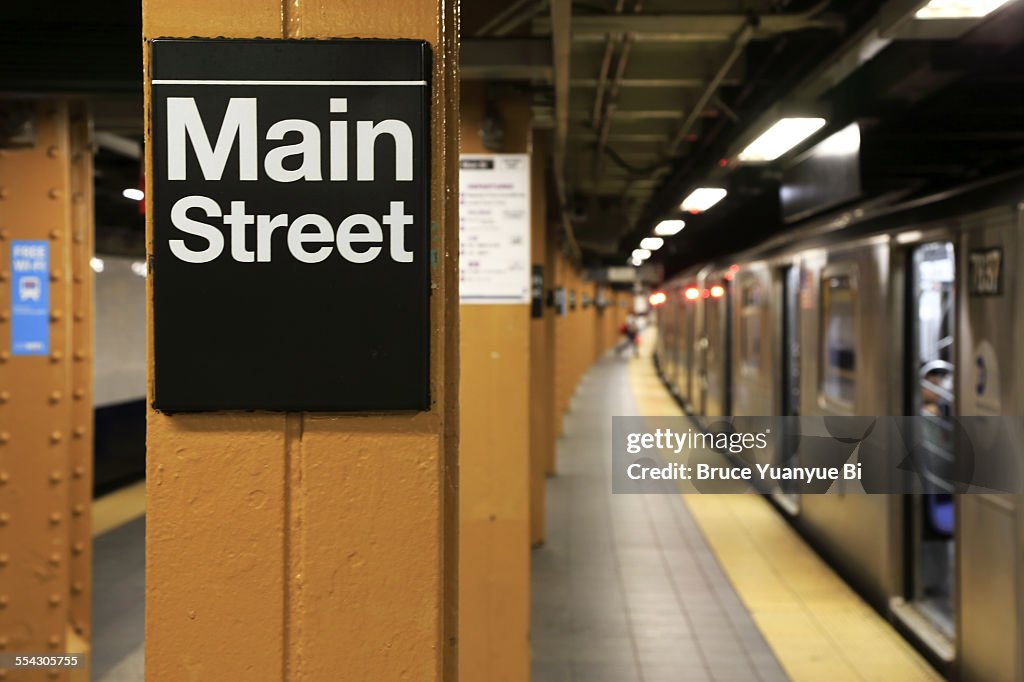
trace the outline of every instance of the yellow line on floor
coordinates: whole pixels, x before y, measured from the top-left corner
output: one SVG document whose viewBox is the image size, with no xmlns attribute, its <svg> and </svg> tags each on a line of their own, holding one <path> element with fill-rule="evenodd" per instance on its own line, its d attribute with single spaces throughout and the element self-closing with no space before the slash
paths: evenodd
<svg viewBox="0 0 1024 682">
<path fill-rule="evenodd" d="M 682 497 L 737 593 L 789 677 L 796 682 L 839 682 L 868 680 L 906 682 L 942 679 L 924 659 L 826 564 L 779 515 L 762 496 L 751 494 L 687 494 Z M 679 416 L 683 414 L 657 376 L 650 357 L 651 333 L 645 341 L 643 357 L 630 361 L 630 381 L 641 416 Z"/>
<path fill-rule="evenodd" d="M 93 502 L 92 511 L 92 535 L 95 537 L 131 521 L 145 514 L 145 482 L 141 481 L 103 496 Z"/>
</svg>

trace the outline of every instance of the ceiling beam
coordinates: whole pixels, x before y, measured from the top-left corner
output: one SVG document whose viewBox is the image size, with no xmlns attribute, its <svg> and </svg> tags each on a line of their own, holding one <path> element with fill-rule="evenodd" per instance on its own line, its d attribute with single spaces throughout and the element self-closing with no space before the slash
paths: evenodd
<svg viewBox="0 0 1024 682">
<path fill-rule="evenodd" d="M 623 78 L 619 84 L 621 88 L 669 88 L 673 89 L 682 88 L 698 89 L 706 85 L 706 80 L 699 78 Z M 570 81 L 570 86 L 574 88 L 594 88 L 598 86 L 598 79 L 592 78 L 575 78 Z M 740 83 L 740 79 L 727 79 L 722 85 L 736 85 Z"/>
<path fill-rule="evenodd" d="M 576 41 L 603 41 L 609 32 L 634 32 L 638 41 L 686 42 L 729 42 L 743 26 L 749 23 L 756 24 L 755 37 L 765 37 L 779 33 L 812 28 L 839 28 L 843 23 L 832 17 L 815 18 L 804 14 L 781 14 L 758 16 L 751 23 L 751 16 L 744 14 L 716 14 L 695 13 L 687 14 L 582 15 L 574 17 L 572 39 Z M 552 22 L 545 18 L 537 18 L 532 25 L 534 34 L 552 34 Z"/>
<path fill-rule="evenodd" d="M 608 141 L 641 142 L 646 142 L 664 144 L 668 141 L 664 134 L 652 133 L 622 133 L 610 132 L 608 135 Z M 583 140 L 597 142 L 597 132 L 590 130 L 575 132 L 569 134 L 568 139 L 575 140 Z"/>
<path fill-rule="evenodd" d="M 461 41 L 460 48 L 460 76 L 466 80 L 525 80 L 551 82 L 553 75 L 551 42 L 545 38 L 518 38 L 512 39 L 468 38 Z"/>
</svg>

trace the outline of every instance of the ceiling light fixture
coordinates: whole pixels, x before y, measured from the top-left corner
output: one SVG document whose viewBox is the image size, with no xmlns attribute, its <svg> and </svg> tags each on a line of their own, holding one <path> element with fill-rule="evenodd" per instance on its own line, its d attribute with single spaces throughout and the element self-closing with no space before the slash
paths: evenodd
<svg viewBox="0 0 1024 682">
<path fill-rule="evenodd" d="M 127 188 L 122 191 L 122 195 L 124 198 L 136 201 L 142 201 L 145 196 L 143 191 L 139 189 L 135 188 Z"/>
<path fill-rule="evenodd" d="M 980 18 L 985 16 L 1005 4 L 1009 0 L 931 0 L 914 14 L 916 19 L 945 19 Z"/>
<path fill-rule="evenodd" d="M 663 220 L 654 228 L 654 234 L 660 236 L 665 237 L 672 236 L 680 232 L 685 226 L 685 222 L 682 220 Z"/>
<path fill-rule="evenodd" d="M 651 255 L 651 251 L 643 248 L 639 248 L 632 251 L 632 257 L 635 261 L 638 259 L 642 261 L 648 259 Z"/>
<path fill-rule="evenodd" d="M 664 244 L 664 239 L 660 237 L 648 237 L 641 240 L 639 244 L 640 248 L 652 251 L 660 249 Z"/>
<path fill-rule="evenodd" d="M 799 144 L 824 126 L 826 122 L 824 118 L 782 118 L 765 131 L 738 154 L 738 159 L 743 162 L 766 162 L 775 160 Z"/>
<path fill-rule="evenodd" d="M 706 211 L 723 199 L 727 194 L 727 190 L 720 188 L 702 187 L 694 190 L 684 199 L 681 205 L 682 210 L 694 214 Z"/>
</svg>

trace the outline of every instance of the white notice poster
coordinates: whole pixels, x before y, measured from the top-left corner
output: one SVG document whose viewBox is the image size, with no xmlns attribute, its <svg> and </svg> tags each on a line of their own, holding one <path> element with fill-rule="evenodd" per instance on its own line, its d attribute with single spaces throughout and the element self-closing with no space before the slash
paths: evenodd
<svg viewBox="0 0 1024 682">
<path fill-rule="evenodd" d="M 464 304 L 528 304 L 530 300 L 530 163 L 528 154 L 466 154 L 460 156 L 460 301 Z"/>
</svg>

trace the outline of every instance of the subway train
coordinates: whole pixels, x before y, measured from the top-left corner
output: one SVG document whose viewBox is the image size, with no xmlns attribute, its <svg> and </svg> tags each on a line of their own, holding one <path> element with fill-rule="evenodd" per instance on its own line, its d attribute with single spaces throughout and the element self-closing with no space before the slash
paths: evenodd
<svg viewBox="0 0 1024 682">
<path fill-rule="evenodd" d="M 1024 415 L 1024 279 L 1015 276 L 1024 254 L 1024 171 L 883 207 L 852 207 L 806 222 L 751 249 L 684 270 L 662 286 L 667 300 L 656 309 L 658 336 L 655 357 L 664 382 L 689 412 L 700 415 L 927 415 L 935 417 Z M 1019 496 L 1000 494 L 953 494 L 938 487 L 923 495 L 802 494 L 798 484 L 769 492 L 780 512 L 832 566 L 951 680 L 1024 680 L 1024 507 Z"/>
<path fill-rule="evenodd" d="M 145 263 L 142 259 L 98 254 L 91 263 L 94 274 L 95 296 L 93 401 L 94 405 L 94 494 L 101 495 L 145 476 L 145 392 L 146 360 Z"/>
</svg>

